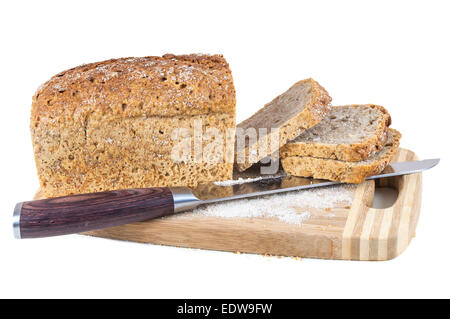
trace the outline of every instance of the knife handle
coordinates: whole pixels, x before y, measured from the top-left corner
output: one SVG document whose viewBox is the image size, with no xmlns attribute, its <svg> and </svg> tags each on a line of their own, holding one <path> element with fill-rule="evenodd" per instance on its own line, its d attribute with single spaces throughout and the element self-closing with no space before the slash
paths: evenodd
<svg viewBox="0 0 450 319">
<path fill-rule="evenodd" d="M 17 204 L 14 211 L 14 220 L 13 225 L 15 238 L 33 238 L 63 235 L 76 233 L 117 226 L 129 223 L 142 221 L 168 215 L 195 207 L 201 203 L 187 187 L 161 187 L 159 188 L 152 188 L 130 189 L 82 194 L 22 202 Z"/>
</svg>

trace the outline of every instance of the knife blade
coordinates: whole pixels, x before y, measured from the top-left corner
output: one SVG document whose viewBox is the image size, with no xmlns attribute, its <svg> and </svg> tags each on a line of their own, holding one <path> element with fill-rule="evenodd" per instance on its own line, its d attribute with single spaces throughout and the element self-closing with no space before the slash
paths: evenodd
<svg viewBox="0 0 450 319">
<path fill-rule="evenodd" d="M 196 188 L 192 190 L 193 194 L 205 204 L 242 198 L 269 195 L 283 192 L 335 185 L 343 183 L 332 181 L 315 179 L 286 175 L 283 171 L 279 171 L 277 174 L 266 177 L 262 176 L 258 178 L 254 172 L 245 172 L 244 178 L 238 173 L 233 176 L 235 180 L 228 185 L 227 183 L 215 182 L 200 185 Z M 392 163 L 385 168 L 383 173 L 365 178 L 369 180 L 418 173 L 436 166 L 441 159 L 427 159 L 427 160 L 403 162 Z M 256 171 L 260 171 L 256 165 Z M 242 178 L 240 183 L 238 178 Z M 248 178 L 246 183 L 245 177 Z"/>
<path fill-rule="evenodd" d="M 236 173 L 231 181 L 200 184 L 196 188 L 180 187 L 162 187 L 121 190 L 74 195 L 23 202 L 16 204 L 13 216 L 13 229 L 15 238 L 36 238 L 70 234 L 111 227 L 147 220 L 189 210 L 201 205 L 244 198 L 248 198 L 298 190 L 342 184 L 338 182 L 299 177 L 287 175 L 282 171 L 270 176 L 259 176 L 258 166 L 243 173 Z M 368 180 L 417 173 L 431 168 L 439 164 L 439 159 L 429 159 L 420 161 L 391 163 L 381 174 L 369 177 Z"/>
</svg>

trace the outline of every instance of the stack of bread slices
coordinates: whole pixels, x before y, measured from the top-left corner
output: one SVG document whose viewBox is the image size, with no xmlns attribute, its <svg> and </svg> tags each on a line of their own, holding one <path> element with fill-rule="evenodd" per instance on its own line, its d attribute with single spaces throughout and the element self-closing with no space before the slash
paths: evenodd
<svg viewBox="0 0 450 319">
<path fill-rule="evenodd" d="M 279 132 L 279 154 L 284 171 L 288 174 L 296 176 L 309 177 L 349 183 L 360 183 L 370 176 L 381 173 L 391 160 L 398 149 L 401 135 L 398 131 L 390 128 L 391 118 L 386 109 L 381 106 L 371 104 L 359 105 L 329 106 L 331 99 L 326 91 L 315 81 L 310 78 L 297 83 L 286 92 L 279 96 L 250 118 L 236 126 L 246 128 L 263 122 L 265 128 L 276 128 Z M 268 156 L 275 157 L 274 153 L 259 152 L 257 157 L 253 158 L 253 163 Z M 253 164 L 247 162 L 237 164 L 238 169 L 242 171 Z M 258 144 L 265 137 L 259 135 Z M 293 103 L 297 107 L 292 107 L 288 103 Z M 273 117 L 267 117 L 270 112 Z M 247 144 L 247 149 L 252 146 Z M 239 155 L 239 149 L 235 152 Z"/>
</svg>

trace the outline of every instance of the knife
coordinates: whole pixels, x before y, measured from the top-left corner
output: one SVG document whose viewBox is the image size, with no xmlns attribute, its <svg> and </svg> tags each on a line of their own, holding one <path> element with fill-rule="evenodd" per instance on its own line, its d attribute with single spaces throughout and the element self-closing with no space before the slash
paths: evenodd
<svg viewBox="0 0 450 319">
<path fill-rule="evenodd" d="M 201 184 L 192 189 L 187 187 L 161 187 L 120 190 L 74 195 L 22 202 L 16 204 L 13 216 L 13 229 L 15 238 L 36 238 L 70 234 L 117 226 L 125 224 L 147 220 L 189 210 L 201 205 L 243 198 L 247 198 L 284 192 L 341 184 L 340 182 L 328 181 L 286 175 L 283 171 L 271 176 L 265 177 L 258 176 L 259 170 L 255 168 L 239 176 L 235 175 L 235 180 L 230 181 Z M 435 166 L 439 163 L 439 159 L 427 159 L 428 160 L 392 163 L 386 168 L 382 174 L 368 177 L 367 180 L 410 174 L 422 172 Z"/>
</svg>

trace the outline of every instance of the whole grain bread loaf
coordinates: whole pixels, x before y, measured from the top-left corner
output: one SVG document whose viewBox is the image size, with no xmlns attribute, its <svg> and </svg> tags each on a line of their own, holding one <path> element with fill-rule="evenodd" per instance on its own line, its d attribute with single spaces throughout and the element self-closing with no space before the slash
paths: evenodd
<svg viewBox="0 0 450 319">
<path fill-rule="evenodd" d="M 293 156 L 309 156 L 321 158 L 327 158 L 354 162 L 361 161 L 368 158 L 373 155 L 381 149 L 385 143 L 387 139 L 388 128 L 391 123 L 391 118 L 386 109 L 381 106 L 370 104 L 365 105 L 356 105 L 334 106 L 325 119 L 315 126 L 307 130 L 294 139 L 283 146 L 280 151 L 281 158 Z"/>
<path fill-rule="evenodd" d="M 42 192 L 45 196 L 50 197 L 79 193 L 139 187 L 188 185 L 193 186 L 202 182 L 232 179 L 235 120 L 235 92 L 231 72 L 225 59 L 219 55 L 168 55 L 160 57 L 122 58 L 84 65 L 59 73 L 41 86 L 33 97 L 31 117 L 31 131 L 36 164 Z M 183 129 L 179 136 L 194 135 L 195 126 L 203 132 L 212 126 L 221 134 L 212 137 L 220 142 L 207 156 L 194 159 L 192 153 L 175 160 L 172 153 L 178 144 L 184 144 L 174 137 L 174 129 Z M 207 147 L 211 143 L 203 137 L 197 147 Z"/>
<path fill-rule="evenodd" d="M 365 180 L 367 177 L 381 173 L 391 160 L 397 151 L 400 143 L 401 133 L 393 129 L 389 129 L 387 141 L 382 149 L 377 153 L 365 160 L 357 162 L 351 162 L 332 159 L 328 159 L 305 156 L 294 156 L 286 157 L 281 160 L 282 166 L 285 172 L 290 175 L 305 177 L 311 177 L 319 179 L 324 179 L 349 183 L 359 183 Z"/>
<path fill-rule="evenodd" d="M 313 79 L 309 78 L 296 83 L 285 92 L 277 97 L 249 118 L 237 125 L 236 156 L 236 165 L 239 171 L 243 171 L 264 158 L 271 155 L 290 140 L 295 138 L 309 128 L 320 122 L 327 115 L 331 108 L 330 104 L 331 98 L 323 87 Z M 247 138 L 249 130 L 255 130 L 256 135 L 254 139 Z M 275 141 L 276 145 L 271 145 L 271 141 Z M 243 141 L 239 144 L 240 137 Z M 273 138 L 276 133 L 275 140 Z"/>
</svg>

